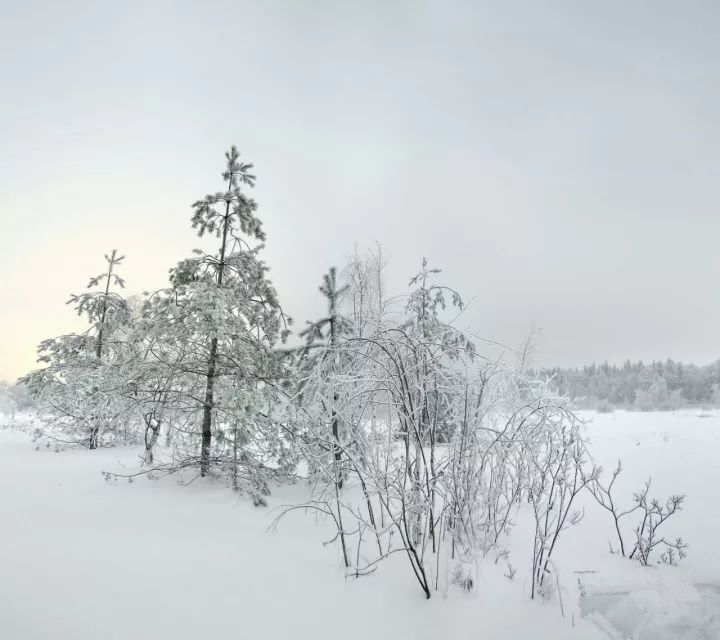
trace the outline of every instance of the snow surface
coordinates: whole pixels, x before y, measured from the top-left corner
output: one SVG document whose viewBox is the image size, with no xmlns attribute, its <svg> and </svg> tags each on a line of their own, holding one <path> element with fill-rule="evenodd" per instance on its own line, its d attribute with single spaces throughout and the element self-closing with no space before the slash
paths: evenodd
<svg viewBox="0 0 720 640">
<path fill-rule="evenodd" d="M 174 639 L 223 637 L 238 639 L 336 638 L 451 639 L 490 638 L 494 640 L 536 638 L 595 640 L 609 638 L 710 640 L 720 638 L 720 554 L 716 553 L 720 522 L 719 484 L 720 413 L 695 412 L 586 414 L 595 457 L 609 471 L 621 456 L 626 470 L 618 482 L 619 495 L 627 498 L 652 474 L 654 496 L 687 493 L 686 509 L 668 522 L 668 535 L 682 535 L 690 545 L 688 557 L 677 567 L 646 567 L 608 553 L 614 530 L 608 514 L 586 499 L 586 519 L 561 540 L 556 559 L 564 616 L 556 593 L 548 601 L 528 599 L 531 538 L 530 524 L 521 517 L 511 539 L 510 562 L 518 570 L 513 582 L 503 576 L 506 566 L 489 558 L 479 566 L 476 588 L 471 594 L 452 587 L 446 599 L 439 593 L 425 601 L 404 558 L 397 554 L 370 577 L 346 580 L 336 546 L 321 544 L 330 536 L 327 524 L 297 512 L 284 519 L 275 533 L 268 533 L 275 506 L 303 501 L 307 492 L 302 484 L 276 490 L 267 509 L 254 507 L 221 484 L 199 480 L 183 487 L 174 479 L 105 482 L 101 471 L 137 470 L 137 449 L 66 450 L 55 454 L 53 447 L 37 451 L 24 432 L 0 430 L 0 640 Z"/>
<path fill-rule="evenodd" d="M 624 470 L 617 483 L 617 495 L 626 496 L 623 504 L 629 505 L 632 492 L 640 489 L 647 478 L 652 477 L 651 495 L 663 499 L 674 493 L 686 494 L 687 498 L 683 510 L 668 521 L 666 535 L 671 539 L 681 535 L 689 545 L 688 557 L 676 567 L 660 566 L 645 568 L 608 552 L 608 539 L 616 546 L 611 519 L 586 499 L 586 517 L 577 532 L 559 551 L 559 564 L 598 572 L 580 575 L 586 594 L 579 604 L 583 613 L 607 631 L 610 638 L 631 638 L 635 640 L 720 640 L 720 555 L 717 550 L 720 531 L 720 503 L 718 496 L 720 477 L 720 413 L 695 409 L 674 412 L 582 414 L 589 421 L 588 430 L 595 458 L 609 473 L 621 457 Z"/>
</svg>

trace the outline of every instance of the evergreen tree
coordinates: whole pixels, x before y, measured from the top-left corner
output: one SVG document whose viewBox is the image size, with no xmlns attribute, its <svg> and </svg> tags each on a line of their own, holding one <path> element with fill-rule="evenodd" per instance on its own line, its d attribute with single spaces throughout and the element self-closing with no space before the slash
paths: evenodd
<svg viewBox="0 0 720 640">
<path fill-rule="evenodd" d="M 306 347 L 301 351 L 305 357 L 316 347 L 324 347 L 320 353 L 316 353 L 308 358 L 309 370 L 325 364 L 323 368 L 326 374 L 321 377 L 323 386 L 332 378 L 328 375 L 337 372 L 342 355 L 338 347 L 341 340 L 352 334 L 352 326 L 348 319 L 340 314 L 339 307 L 341 297 L 348 290 L 348 285 L 338 288 L 336 267 L 331 267 L 328 273 L 323 276 L 323 283 L 318 289 L 327 299 L 328 312 L 327 316 L 315 322 L 308 322 L 308 326 L 300 335 L 306 339 Z M 338 488 L 342 488 L 343 481 L 341 464 L 342 456 L 340 442 L 340 420 L 337 408 L 339 398 L 337 389 L 333 387 L 330 420 L 334 462 L 333 466 L 334 480 Z"/>
<path fill-rule="evenodd" d="M 275 290 L 267 276 L 268 268 L 259 256 L 266 236 L 256 212 L 256 202 L 244 193 L 243 187 L 254 187 L 255 181 L 251 164 L 241 162 L 236 147 L 226 153 L 226 167 L 223 176 L 225 190 L 211 194 L 193 204 L 192 225 L 200 236 L 215 236 L 218 240 L 217 252 L 210 254 L 196 249 L 194 256 L 179 263 L 171 272 L 171 287 L 146 301 L 143 313 L 144 341 L 153 348 L 153 357 L 171 369 L 164 377 L 173 380 L 174 395 L 181 395 L 187 421 L 199 426 L 200 444 L 199 466 L 201 475 L 208 475 L 212 460 L 213 435 L 218 445 L 215 461 L 223 462 L 229 443 L 228 433 L 232 431 L 239 439 L 233 445 L 235 452 L 240 448 L 238 460 L 248 471 L 247 477 L 256 490 L 266 491 L 260 468 L 282 468 L 278 461 L 286 450 L 276 429 L 269 415 L 273 402 L 271 385 L 282 376 L 282 369 L 274 351 L 275 344 L 287 338 L 289 319 L 282 312 Z M 194 459 L 186 451 L 181 457 L 191 463 Z M 253 433 L 245 432 L 238 427 L 240 423 Z"/>
<path fill-rule="evenodd" d="M 97 448 L 102 428 L 118 427 L 121 419 L 128 411 L 125 382 L 120 374 L 126 334 L 130 317 L 128 302 L 112 288 L 124 288 L 124 281 L 115 270 L 124 258 L 114 250 L 104 258 L 108 264 L 106 270 L 90 279 L 85 293 L 72 295 L 68 303 L 74 306 L 78 314 L 86 317 L 90 326 L 84 333 L 66 335 L 42 341 L 38 349 L 38 361 L 48 365 L 26 376 L 24 380 L 33 394 L 41 401 L 41 405 L 65 420 L 66 431 L 70 432 L 91 449 Z"/>
</svg>

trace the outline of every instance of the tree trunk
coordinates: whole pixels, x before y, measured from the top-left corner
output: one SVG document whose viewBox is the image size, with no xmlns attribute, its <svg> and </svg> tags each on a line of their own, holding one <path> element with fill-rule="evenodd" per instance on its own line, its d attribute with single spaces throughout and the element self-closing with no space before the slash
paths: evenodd
<svg viewBox="0 0 720 640">
<path fill-rule="evenodd" d="M 209 470 L 210 460 L 210 451 L 212 435 L 212 412 L 214 401 L 214 388 L 215 376 L 218 342 L 217 338 L 212 338 L 211 343 L 207 376 L 206 391 L 203 406 L 203 417 L 202 424 L 200 470 L 202 477 L 206 476 Z"/>
<path fill-rule="evenodd" d="M 333 397 L 333 405 L 331 413 L 331 424 L 333 441 L 335 479 L 337 488 L 342 490 L 343 484 L 343 478 L 341 462 L 342 456 L 339 435 L 339 417 L 337 411 L 337 405 L 339 398 L 338 392 L 334 392 Z M 330 331 L 330 341 L 333 359 L 337 359 L 336 348 L 337 344 L 336 321 L 336 316 L 337 312 L 335 304 L 335 297 L 331 298 Z"/>
<path fill-rule="evenodd" d="M 218 337 L 213 337 L 211 341 L 206 378 L 206 390 L 203 405 L 203 417 L 202 424 L 200 468 L 202 478 L 209 472 L 210 459 L 210 452 L 212 436 L 212 413 L 214 402 L 214 390 L 218 352 Z M 229 227 L 232 177 L 228 185 L 228 193 L 226 203 L 226 210 L 223 223 L 223 232 L 217 276 L 218 289 L 223 286 L 227 239 Z"/>
<path fill-rule="evenodd" d="M 109 294 L 111 280 L 116 250 L 112 250 L 110 262 L 106 279 L 106 286 L 103 299 L 100 322 L 98 330 L 96 349 L 96 358 L 101 361 L 103 348 L 103 330 L 106 318 L 107 310 L 107 302 Z M 89 450 L 98 449 L 99 439 L 98 439 L 100 427 L 97 416 L 92 416 L 93 425 L 91 428 L 89 439 Z"/>
<path fill-rule="evenodd" d="M 92 422 L 89 439 L 89 449 L 93 450 L 98 448 L 98 439 L 100 427 L 98 423 L 98 419 L 95 415 L 91 418 Z"/>
<path fill-rule="evenodd" d="M 146 429 L 145 432 L 145 454 L 143 464 L 153 464 L 154 460 L 154 447 L 157 443 L 161 422 L 152 415 L 145 416 Z"/>
<path fill-rule="evenodd" d="M 339 442 L 339 421 L 337 412 L 335 408 L 339 398 L 338 394 L 334 392 L 334 405 L 332 411 L 332 429 L 334 457 L 335 477 L 336 483 L 338 488 L 341 489 L 343 485 L 343 475 L 341 463 L 342 454 Z"/>
</svg>

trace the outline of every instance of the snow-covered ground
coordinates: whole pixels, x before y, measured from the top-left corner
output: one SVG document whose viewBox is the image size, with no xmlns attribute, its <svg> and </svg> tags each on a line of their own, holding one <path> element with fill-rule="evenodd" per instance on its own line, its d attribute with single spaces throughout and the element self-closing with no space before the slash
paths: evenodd
<svg viewBox="0 0 720 640">
<path fill-rule="evenodd" d="M 579 575 L 587 595 L 580 601 L 583 612 L 609 631 L 609 637 L 639 640 L 720 639 L 720 554 L 717 549 L 720 532 L 720 501 L 717 496 L 720 485 L 720 413 L 695 409 L 675 412 L 642 413 L 618 412 L 611 414 L 586 413 L 583 417 L 590 419 L 588 430 L 595 458 L 609 473 L 621 457 L 625 469 L 617 483 L 617 494 L 625 497 L 625 504 L 629 505 L 632 492 L 640 489 L 647 478 L 652 477 L 651 495 L 664 499 L 673 493 L 687 494 L 684 510 L 667 521 L 667 538 L 682 536 L 689 545 L 688 556 L 675 567 L 664 566 L 645 568 L 608 553 L 608 540 L 616 547 L 610 514 L 598 510 L 591 500 L 586 500 L 586 518 L 559 552 L 559 562 L 565 567 L 598 572 Z"/>
<path fill-rule="evenodd" d="M 609 515 L 587 499 L 585 519 L 561 541 L 556 558 L 564 615 L 557 595 L 546 601 L 530 601 L 527 595 L 532 537 L 522 517 L 513 534 L 510 559 L 517 572 L 512 582 L 503 576 L 506 566 L 490 559 L 479 566 L 476 588 L 470 593 L 451 588 L 446 599 L 440 593 L 425 601 L 403 557 L 393 557 L 373 575 L 357 580 L 344 578 L 336 547 L 321 544 L 330 530 L 312 517 L 296 513 L 283 520 L 275 533 L 268 533 L 275 506 L 303 500 L 304 486 L 283 487 L 272 495 L 268 509 L 256 508 L 218 484 L 199 481 L 180 487 L 175 479 L 106 482 L 101 472 L 137 468 L 137 451 L 126 449 L 37 451 L 25 433 L 0 429 L 0 640 L 178 639 L 223 637 L 242 639 L 306 638 L 511 639 L 539 638 L 592 640 L 611 637 L 651 640 L 720 638 L 720 555 L 716 552 L 720 529 L 720 464 L 720 413 L 694 412 L 585 414 L 595 457 L 609 471 L 621 456 L 626 470 L 618 482 L 618 495 L 628 500 L 648 476 L 653 476 L 653 496 L 687 493 L 686 509 L 668 522 L 668 535 L 682 535 L 690 545 L 688 556 L 679 566 L 645 568 L 607 552 L 614 533 Z"/>
</svg>

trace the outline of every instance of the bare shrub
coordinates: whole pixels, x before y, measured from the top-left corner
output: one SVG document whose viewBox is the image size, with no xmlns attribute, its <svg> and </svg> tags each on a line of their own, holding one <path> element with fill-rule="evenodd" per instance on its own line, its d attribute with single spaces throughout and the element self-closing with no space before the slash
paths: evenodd
<svg viewBox="0 0 720 640">
<path fill-rule="evenodd" d="M 619 508 L 613 494 L 613 489 L 617 480 L 623 469 L 620 460 L 612 473 L 612 477 L 607 487 L 602 484 L 598 475 L 587 487 L 599 505 L 612 515 L 621 555 L 632 559 L 636 559 L 644 566 L 649 566 L 653 553 L 658 550 L 662 550 L 659 561 L 669 564 L 675 564 L 686 555 L 687 544 L 680 538 L 671 541 L 660 534 L 659 529 L 670 517 L 681 510 L 685 499 L 685 495 L 672 495 L 663 503 L 657 499 L 648 497 L 651 485 L 651 479 L 647 480 L 642 490 L 633 495 L 633 506 L 623 510 Z M 635 540 L 632 549 L 629 553 L 622 531 L 621 522 L 623 518 L 639 511 L 642 517 L 633 530 Z"/>
<path fill-rule="evenodd" d="M 575 499 L 585 486 L 596 478 L 599 471 L 595 466 L 587 472 L 585 468 L 587 464 L 586 445 L 579 431 L 580 424 L 577 418 L 564 407 L 552 405 L 544 410 L 543 429 L 538 435 L 529 458 L 533 477 L 529 490 L 529 500 L 532 506 L 535 524 L 532 565 L 532 578 L 531 597 L 544 592 L 546 576 L 551 573 L 552 555 L 557 546 L 561 533 L 570 527 L 578 524 L 584 515 L 581 510 L 574 508 Z"/>
<path fill-rule="evenodd" d="M 648 499 L 651 482 L 650 478 L 645 484 L 643 490 L 638 493 L 634 494 L 634 500 L 642 514 L 642 518 L 635 530 L 635 545 L 629 557 L 635 558 L 644 566 L 648 566 L 654 551 L 659 547 L 664 550 L 660 560 L 673 565 L 677 558 L 682 559 L 686 556 L 687 545 L 680 537 L 671 542 L 659 533 L 659 529 L 667 520 L 681 509 L 685 499 L 685 495 L 671 495 L 663 504 L 657 499 Z"/>
</svg>

